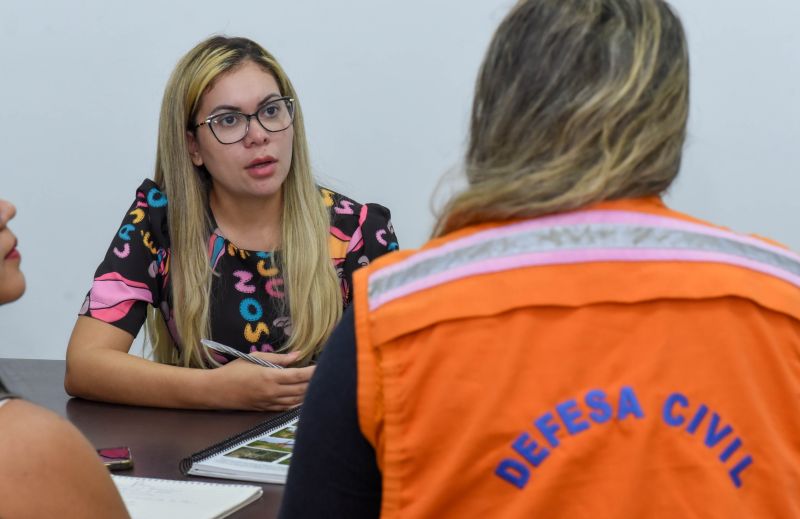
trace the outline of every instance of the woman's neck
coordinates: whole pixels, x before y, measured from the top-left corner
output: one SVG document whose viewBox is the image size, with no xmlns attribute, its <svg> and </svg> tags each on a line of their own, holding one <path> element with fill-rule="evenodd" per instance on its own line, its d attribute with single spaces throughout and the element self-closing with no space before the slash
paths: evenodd
<svg viewBox="0 0 800 519">
<path fill-rule="evenodd" d="M 218 228 L 222 235 L 240 249 L 255 251 L 270 251 L 280 248 L 282 223 L 283 205 L 282 190 L 269 197 L 264 198 L 260 197 L 236 197 L 212 187 L 209 196 L 209 204 Z"/>
</svg>

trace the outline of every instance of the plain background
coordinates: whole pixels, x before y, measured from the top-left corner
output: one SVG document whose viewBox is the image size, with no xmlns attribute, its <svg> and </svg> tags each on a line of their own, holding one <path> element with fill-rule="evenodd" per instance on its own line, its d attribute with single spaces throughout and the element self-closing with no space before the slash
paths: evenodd
<svg viewBox="0 0 800 519">
<path fill-rule="evenodd" d="M 141 181 L 152 175 L 160 101 L 167 78 L 177 60 L 196 43 L 214 33 L 249 36 L 278 56 L 297 88 L 306 119 L 314 168 L 320 181 L 360 201 L 380 202 L 390 208 L 402 248 L 420 246 L 431 231 L 433 207 L 458 185 L 459 160 L 464 148 L 474 79 L 491 34 L 513 2 L 509 0 L 301 1 L 210 1 L 4 0 L 0 5 L 0 62 L 2 66 L 0 125 L 0 196 L 16 203 L 19 215 L 10 225 L 17 235 L 29 289 L 20 302 L 0 308 L 0 357 L 62 359 L 75 318 L 93 276 Z M 800 250 L 800 33 L 796 29 L 800 8 L 798 0 L 724 1 L 674 0 L 688 32 L 692 62 L 692 107 L 689 136 L 681 176 L 666 200 L 673 207 L 742 231 L 764 234 Z M 449 171 L 449 178 L 431 198 L 440 177 Z"/>
</svg>

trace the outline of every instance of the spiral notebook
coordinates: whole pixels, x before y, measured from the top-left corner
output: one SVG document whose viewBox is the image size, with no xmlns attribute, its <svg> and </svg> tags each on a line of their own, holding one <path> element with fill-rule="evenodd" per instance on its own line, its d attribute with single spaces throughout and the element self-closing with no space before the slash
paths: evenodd
<svg viewBox="0 0 800 519">
<path fill-rule="evenodd" d="M 112 475 L 112 478 L 132 519 L 213 519 L 225 517 L 258 499 L 264 493 L 260 487 L 252 485 L 222 484 L 197 481 L 186 481 Z"/>
<path fill-rule="evenodd" d="M 194 454 L 180 462 L 180 468 L 183 474 L 190 475 L 260 482 L 285 484 L 294 445 L 300 408 L 296 408 L 288 412 L 278 415 L 259 424 L 254 427 Z"/>
</svg>

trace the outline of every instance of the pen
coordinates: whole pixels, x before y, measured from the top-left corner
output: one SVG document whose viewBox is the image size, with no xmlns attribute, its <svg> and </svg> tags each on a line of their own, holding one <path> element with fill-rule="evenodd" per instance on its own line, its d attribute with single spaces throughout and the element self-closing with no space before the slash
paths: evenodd
<svg viewBox="0 0 800 519">
<path fill-rule="evenodd" d="M 279 369 L 283 369 L 283 366 L 279 365 L 249 354 L 241 352 L 240 351 L 225 345 L 208 339 L 201 339 L 201 343 L 205 346 L 220 353 L 228 354 L 261 366 Z"/>
</svg>

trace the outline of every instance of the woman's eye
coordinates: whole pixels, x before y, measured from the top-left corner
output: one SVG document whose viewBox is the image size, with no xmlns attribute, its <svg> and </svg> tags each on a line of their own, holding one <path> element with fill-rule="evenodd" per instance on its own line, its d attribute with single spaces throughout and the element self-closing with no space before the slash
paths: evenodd
<svg viewBox="0 0 800 519">
<path fill-rule="evenodd" d="M 231 127 L 236 125 L 239 121 L 239 117 L 235 114 L 225 114 L 215 118 L 214 122 L 218 125 L 224 127 Z"/>
<path fill-rule="evenodd" d="M 277 116 L 280 112 L 280 106 L 276 104 L 271 104 L 262 108 L 261 111 L 262 116 L 269 118 L 273 118 Z"/>
</svg>

